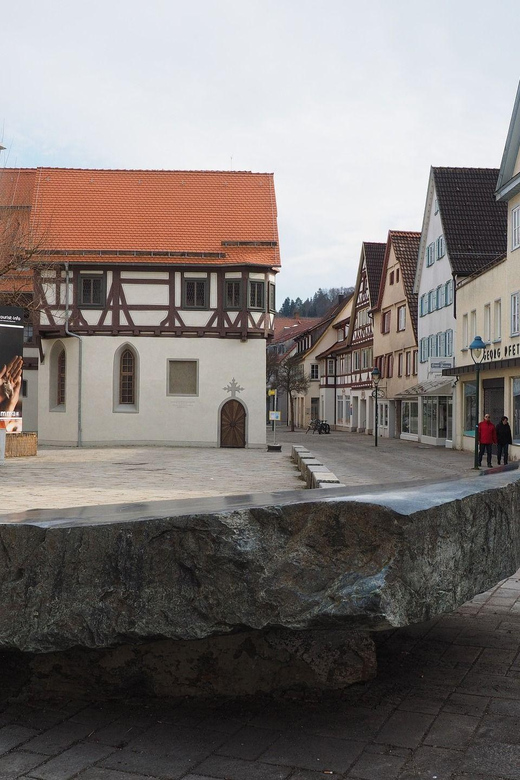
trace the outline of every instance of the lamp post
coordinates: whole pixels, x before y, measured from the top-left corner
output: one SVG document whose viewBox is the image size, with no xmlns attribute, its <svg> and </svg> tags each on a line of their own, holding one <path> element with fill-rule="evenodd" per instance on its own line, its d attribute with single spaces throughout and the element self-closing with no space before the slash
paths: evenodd
<svg viewBox="0 0 520 780">
<path fill-rule="evenodd" d="M 479 469 L 479 446 L 478 437 L 479 415 L 479 402 L 480 380 L 480 369 L 483 361 L 486 344 L 480 336 L 476 336 L 469 346 L 470 353 L 476 369 L 476 415 L 475 432 L 474 455 L 474 468 Z"/>
<path fill-rule="evenodd" d="M 379 446 L 378 445 L 378 386 L 381 378 L 381 374 L 380 370 L 376 367 L 374 367 L 371 373 L 372 380 L 374 385 L 374 391 L 373 395 L 375 402 L 375 447 Z"/>
</svg>

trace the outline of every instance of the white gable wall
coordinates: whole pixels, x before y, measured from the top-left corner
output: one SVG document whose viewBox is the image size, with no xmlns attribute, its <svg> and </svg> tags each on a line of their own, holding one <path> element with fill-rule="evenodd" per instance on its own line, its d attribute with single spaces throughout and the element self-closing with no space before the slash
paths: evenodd
<svg viewBox="0 0 520 780">
<path fill-rule="evenodd" d="M 433 243 L 437 248 L 437 239 L 444 234 L 440 210 L 435 214 L 436 193 L 434 189 L 431 210 L 427 224 L 424 257 L 420 259 L 422 263 L 419 288 L 418 313 L 418 346 L 419 350 L 418 381 L 422 382 L 437 377 L 440 372 L 433 374 L 430 370 L 430 360 L 421 363 L 421 339 L 437 333 L 443 333 L 450 329 L 453 331 L 453 345 L 455 341 L 455 333 L 456 321 L 454 315 L 453 303 L 443 307 L 424 316 L 421 316 L 421 297 L 432 290 L 436 290 L 440 285 L 444 285 L 452 279 L 452 270 L 447 251 L 441 259 L 436 259 L 431 266 L 427 266 L 427 247 Z"/>
</svg>

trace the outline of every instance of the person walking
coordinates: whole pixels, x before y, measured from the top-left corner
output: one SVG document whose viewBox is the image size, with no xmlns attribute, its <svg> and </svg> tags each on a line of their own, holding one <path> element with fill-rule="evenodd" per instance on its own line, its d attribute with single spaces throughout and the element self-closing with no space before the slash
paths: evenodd
<svg viewBox="0 0 520 780">
<path fill-rule="evenodd" d="M 484 452 L 487 454 L 487 463 L 488 467 L 492 467 L 492 446 L 497 443 L 497 438 L 496 429 L 493 423 L 491 422 L 489 414 L 485 414 L 483 419 L 478 426 L 478 440 L 480 445 L 479 452 L 479 468 L 481 465 Z"/>
<path fill-rule="evenodd" d="M 511 443 L 512 445 L 512 436 L 510 427 L 507 416 L 503 416 L 496 427 L 497 447 L 497 457 L 498 465 L 501 465 L 501 459 L 503 454 L 503 459 L 504 465 L 508 465 L 508 448 Z"/>
</svg>

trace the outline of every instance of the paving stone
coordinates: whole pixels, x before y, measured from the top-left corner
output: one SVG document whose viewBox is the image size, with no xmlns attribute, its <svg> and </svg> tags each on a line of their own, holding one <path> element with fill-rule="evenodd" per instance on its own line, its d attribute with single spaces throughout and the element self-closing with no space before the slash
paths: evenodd
<svg viewBox="0 0 520 780">
<path fill-rule="evenodd" d="M 51 755 L 55 755 L 79 740 L 84 739 L 92 730 L 92 724 L 73 723 L 69 720 L 52 728 L 28 742 L 25 748 L 31 751 Z"/>
<path fill-rule="evenodd" d="M 399 780 L 432 780 L 434 777 L 437 780 L 451 780 L 453 772 L 460 766 L 463 756 L 463 754 L 457 751 L 433 747 L 420 747 L 413 755 L 406 765 L 401 775 L 399 775 Z"/>
<path fill-rule="evenodd" d="M 470 671 L 459 687 L 462 692 L 493 697 L 520 699 L 520 680 L 514 678 Z"/>
<path fill-rule="evenodd" d="M 154 777 L 164 778 L 164 780 L 178 780 L 194 767 L 195 761 L 186 755 L 181 758 L 170 755 L 157 754 L 143 751 L 138 753 L 125 748 L 114 753 L 108 758 L 100 763 L 102 767 L 129 773 L 142 774 Z"/>
<path fill-rule="evenodd" d="M 138 775 L 133 773 L 131 774 L 114 770 L 106 769 L 98 766 L 96 767 L 92 767 L 81 772 L 77 775 L 75 780 L 150 780 L 150 775 Z"/>
<path fill-rule="evenodd" d="M 225 780 L 284 780 L 291 774 L 291 768 L 282 766 L 275 766 L 260 762 L 252 762 L 236 759 L 218 756 L 212 756 L 197 767 L 196 772 L 204 778 L 208 777 L 213 778 L 222 778 Z"/>
<path fill-rule="evenodd" d="M 459 715 L 443 712 L 436 718 L 424 739 L 424 744 L 440 747 L 457 748 L 463 748 L 468 744 L 478 726 L 479 722 L 477 718 L 463 715 Z"/>
<path fill-rule="evenodd" d="M 317 736 L 305 733 L 292 731 L 281 736 L 261 757 L 262 762 L 293 766 L 299 768 L 325 771 L 346 772 L 365 747 L 363 742 Z"/>
<path fill-rule="evenodd" d="M 469 747 L 459 769 L 469 774 L 473 772 L 479 776 L 486 773 L 499 776 L 508 780 L 520 780 L 520 745 L 495 744 L 481 744 Z"/>
<path fill-rule="evenodd" d="M 502 715 L 515 718 L 520 718 L 520 700 L 500 699 L 491 699 L 488 710 L 490 715 L 496 714 L 497 715 Z"/>
<path fill-rule="evenodd" d="M 434 720 L 433 716 L 414 712 L 408 712 L 398 711 L 391 716 L 379 733 L 375 741 L 380 743 L 389 744 L 397 746 L 413 748 L 417 747 Z"/>
<path fill-rule="evenodd" d="M 119 748 L 125 747 L 130 742 L 142 734 L 145 728 L 135 724 L 131 718 L 116 721 L 95 731 L 88 736 L 89 741 L 95 742 Z M 146 729 L 152 725 L 148 723 Z"/>
<path fill-rule="evenodd" d="M 437 714 L 441 709 L 445 703 L 451 692 L 451 688 L 437 688 L 433 686 L 426 690 L 415 690 L 411 692 L 399 706 L 399 709 L 411 712 L 416 712 L 426 714 Z"/>
<path fill-rule="evenodd" d="M 466 663 L 473 664 L 482 653 L 484 652 L 481 647 L 477 647 L 471 646 L 454 644 L 446 650 L 442 658 L 443 661 L 447 661 L 457 663 L 461 662 Z"/>
<path fill-rule="evenodd" d="M 302 770 L 298 770 L 290 776 L 290 780 L 341 780 L 341 776 L 335 773 L 329 773 L 325 774 L 322 772 L 315 772 L 311 770 Z"/>
<path fill-rule="evenodd" d="M 33 729 L 18 725 L 7 725 L 0 729 L 0 755 L 7 752 L 20 745 L 29 741 L 37 732 Z"/>
<path fill-rule="evenodd" d="M 1 780 L 8 780 L 8 778 L 16 778 L 21 774 L 33 769 L 44 762 L 48 760 L 48 756 L 41 754 L 30 753 L 21 751 L 15 751 L 0 757 L 0 776 Z"/>
<path fill-rule="evenodd" d="M 488 697 L 459 693 L 451 693 L 442 710 L 455 714 L 468 715 L 475 717 L 479 717 L 483 714 L 491 699 Z"/>
<path fill-rule="evenodd" d="M 201 761 L 226 741 L 226 735 L 221 733 L 205 731 L 202 740 L 200 730 L 181 727 L 174 724 L 164 723 L 166 724 L 157 724 L 130 741 L 128 745 L 129 750 L 153 752 L 159 755 L 172 756 L 180 760 L 188 759 L 192 761 Z"/>
<path fill-rule="evenodd" d="M 112 752 L 112 748 L 88 743 L 74 746 L 63 752 L 58 756 L 52 758 L 46 763 L 35 769 L 30 772 L 31 776 L 40 780 L 68 780 L 73 777 L 81 771 L 104 758 Z"/>
<path fill-rule="evenodd" d="M 341 707 L 333 711 L 329 710 L 324 711 L 321 709 L 308 715 L 302 724 L 305 731 L 311 733 L 326 736 L 363 741 L 373 738 L 388 717 L 389 711 L 384 708 L 376 710 L 365 707 L 354 707 Z"/>
<path fill-rule="evenodd" d="M 520 718 L 509 717 L 504 715 L 491 714 L 484 717 L 475 735 L 475 740 L 482 742 L 494 742 L 517 745 L 520 745 Z"/>
<path fill-rule="evenodd" d="M 279 731 L 256 728 L 251 726 L 245 726 L 222 745 L 217 751 L 218 754 L 241 759 L 254 760 L 260 756 L 280 735 Z"/>
<path fill-rule="evenodd" d="M 348 774 L 348 778 L 359 778 L 363 780 L 394 780 L 397 776 L 408 758 L 389 754 L 383 754 L 363 753 L 362 755 Z"/>
</svg>

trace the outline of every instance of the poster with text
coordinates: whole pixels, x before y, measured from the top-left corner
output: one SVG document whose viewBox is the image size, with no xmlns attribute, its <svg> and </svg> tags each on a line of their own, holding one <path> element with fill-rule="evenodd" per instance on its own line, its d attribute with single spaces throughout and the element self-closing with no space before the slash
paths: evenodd
<svg viewBox="0 0 520 780">
<path fill-rule="evenodd" d="M 0 428 L 6 429 L 7 433 L 18 433 L 22 431 L 22 381 L 24 326 L 24 313 L 22 309 L 11 307 L 0 307 Z"/>
</svg>

